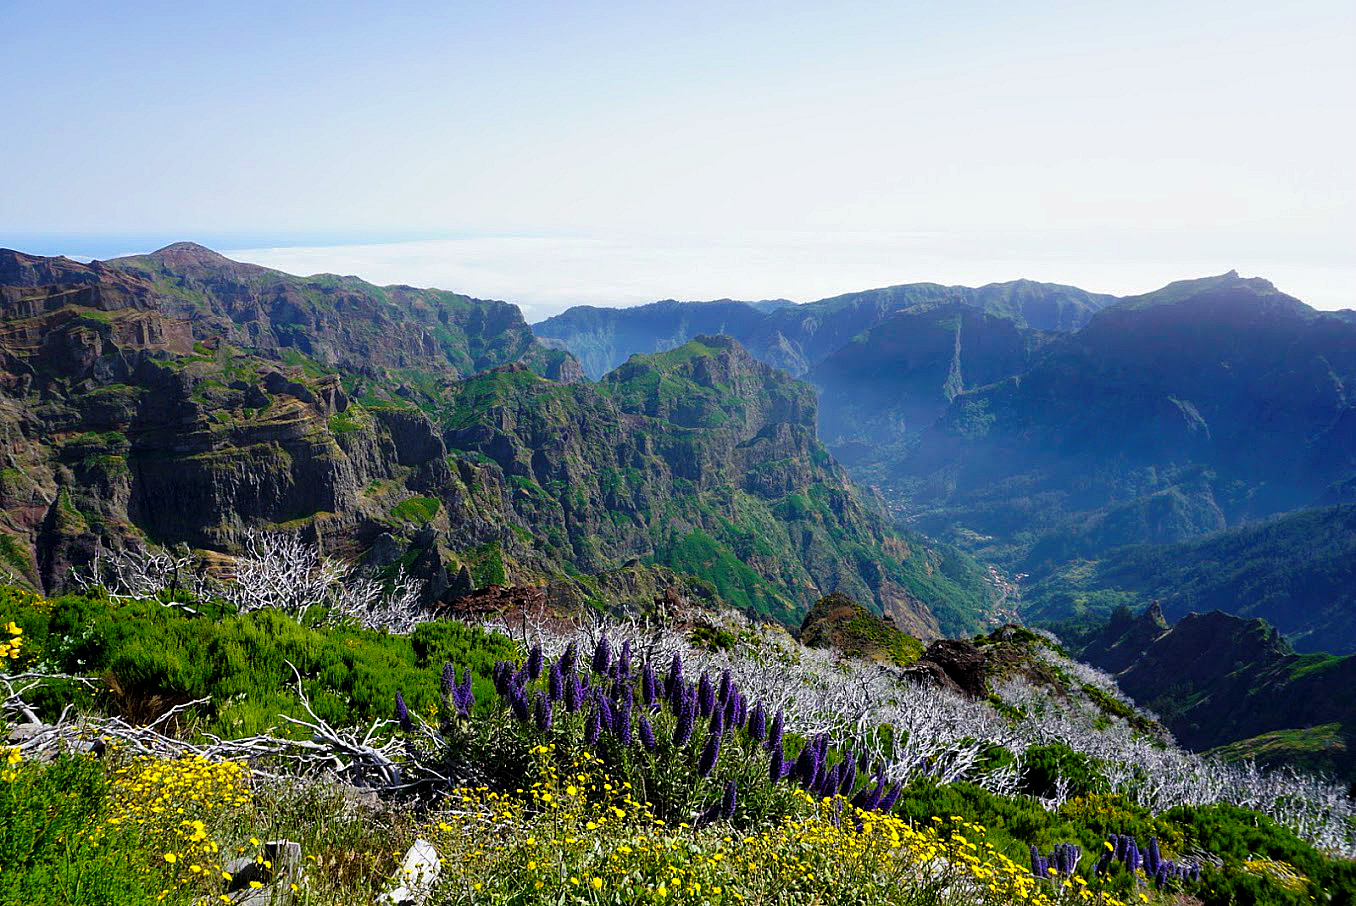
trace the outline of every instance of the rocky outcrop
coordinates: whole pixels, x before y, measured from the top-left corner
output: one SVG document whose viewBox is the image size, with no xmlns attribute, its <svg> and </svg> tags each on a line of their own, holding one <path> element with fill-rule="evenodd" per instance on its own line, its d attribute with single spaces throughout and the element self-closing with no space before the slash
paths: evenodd
<svg viewBox="0 0 1356 906">
<path fill-rule="evenodd" d="M 1356 680 L 1356 656 L 1297 655 L 1275 629 L 1260 619 L 1243 619 L 1217 611 L 1189 615 L 1167 628 L 1155 607 L 1136 619 L 1115 621 L 1079 651 L 1083 660 L 1114 673 L 1120 687 L 1140 705 L 1154 711 L 1185 746 L 1202 751 L 1271 735 L 1267 749 L 1250 751 L 1246 745 L 1238 746 L 1236 754 L 1274 762 L 1291 760 L 1326 769 L 1356 773 L 1351 744 L 1356 733 L 1356 707 L 1348 691 Z M 1327 748 L 1309 744 L 1304 731 L 1317 728 L 1333 743 Z M 1278 743 L 1288 735 L 1292 740 L 1289 748 Z"/>
</svg>

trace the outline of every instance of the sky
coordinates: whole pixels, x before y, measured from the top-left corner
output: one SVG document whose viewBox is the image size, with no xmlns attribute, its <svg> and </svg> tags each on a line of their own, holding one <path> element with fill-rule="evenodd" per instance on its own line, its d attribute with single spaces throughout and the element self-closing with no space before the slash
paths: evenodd
<svg viewBox="0 0 1356 906">
<path fill-rule="evenodd" d="M 629 304 L 661 298 L 811 298 L 919 279 L 974 284 L 1023 277 L 1118 293 L 1143 292 L 1174 279 L 1238 268 L 1323 308 L 1356 307 L 1356 10 L 1350 0 L 1098 3 L 1025 2 L 533 3 L 68 3 L 0 1 L 0 80 L 11 88 L 7 138 L 1 142 L 0 246 L 100 258 L 189 238 L 289 272 L 340 272 L 518 301 L 533 321 L 574 303 Z"/>
</svg>

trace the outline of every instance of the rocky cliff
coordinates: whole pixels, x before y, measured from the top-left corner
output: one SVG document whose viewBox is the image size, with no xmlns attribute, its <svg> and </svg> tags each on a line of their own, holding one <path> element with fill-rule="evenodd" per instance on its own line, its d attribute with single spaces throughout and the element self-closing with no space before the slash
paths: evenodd
<svg viewBox="0 0 1356 906">
<path fill-rule="evenodd" d="M 1156 605 L 1137 618 L 1122 610 L 1100 630 L 1079 642 L 1079 657 L 1114 674 L 1121 688 L 1140 705 L 1153 710 L 1184 745 L 1199 750 L 1227 747 L 1230 754 L 1276 763 L 1294 763 L 1352 774 L 1356 771 L 1356 750 L 1351 749 L 1356 728 L 1356 707 L 1347 691 L 1356 680 L 1356 656 L 1337 657 L 1320 654 L 1296 654 L 1273 627 L 1259 619 L 1243 619 L 1219 611 L 1189 614 L 1170 627 Z"/>
<path fill-rule="evenodd" d="M 847 589 L 923 636 L 974 622 L 985 607 L 983 586 L 955 555 L 890 532 L 815 438 L 813 392 L 723 340 L 690 344 L 665 355 L 632 361 L 599 385 L 580 380 L 570 355 L 537 344 L 514 307 L 430 290 L 371 286 L 353 278 L 300 278 L 231 261 L 184 243 L 147 256 L 92 264 L 0 253 L 0 429 L 5 459 L 0 475 L 0 556 L 5 569 L 50 592 L 101 546 L 182 545 L 229 555 L 251 529 L 299 531 L 329 548 L 378 566 L 402 563 L 442 596 L 489 584 L 566 582 L 573 589 L 552 594 L 603 606 L 633 584 L 609 580 L 625 563 L 644 573 L 646 596 L 696 573 L 736 605 L 790 620 L 825 592 Z"/>
</svg>

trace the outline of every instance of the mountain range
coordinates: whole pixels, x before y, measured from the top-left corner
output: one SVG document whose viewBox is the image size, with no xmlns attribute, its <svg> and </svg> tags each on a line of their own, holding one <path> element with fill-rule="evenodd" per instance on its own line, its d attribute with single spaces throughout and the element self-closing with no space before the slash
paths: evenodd
<svg viewBox="0 0 1356 906">
<path fill-rule="evenodd" d="M 579 307 L 534 326 L 534 332 L 578 354 L 586 368 L 677 342 L 691 329 L 725 329 L 765 361 L 804 376 L 819 392 L 821 437 L 857 481 L 880 492 L 896 521 L 950 542 L 1022 579 L 1036 600 L 1032 616 L 1053 620 L 1077 614 L 1084 605 L 1049 590 L 1122 548 L 1153 545 L 1159 550 L 1304 509 L 1356 502 L 1356 312 L 1319 312 L 1266 282 L 1233 273 L 1177 282 L 1146 295 L 1118 298 L 1057 285 L 1021 281 L 972 289 L 916 283 L 765 311 L 740 303 L 663 303 L 618 311 Z M 1307 646 L 1346 645 L 1313 610 L 1341 611 L 1340 603 L 1315 603 L 1302 582 L 1288 596 L 1272 581 L 1264 613 Z M 1256 536 L 1247 556 L 1275 561 L 1265 533 Z M 1327 555 L 1288 540 L 1286 550 L 1303 558 Z M 1292 575 L 1324 569 L 1318 561 L 1291 565 Z M 1150 590 L 1117 586 L 1142 606 Z M 1252 613 L 1260 604 L 1241 600 L 1235 611 Z M 1350 570 L 1339 566 L 1334 583 L 1343 583 Z"/>
<path fill-rule="evenodd" d="M 572 355 L 537 341 L 515 306 L 442 291 L 372 285 L 352 277 L 299 277 L 236 262 L 188 242 L 145 255 L 87 264 L 0 250 L 0 432 L 6 456 L 0 472 L 0 552 L 9 572 L 44 590 L 57 590 L 101 548 L 183 545 L 225 557 L 238 549 L 251 530 L 295 531 L 377 569 L 406 568 L 441 598 L 484 584 L 546 584 L 550 600 L 572 606 L 617 604 L 623 596 L 697 575 L 715 599 L 793 623 L 823 594 L 841 590 L 924 638 L 979 626 L 993 602 L 989 575 L 960 551 L 893 530 L 870 494 L 862 494 L 816 438 L 816 396 L 808 386 L 750 356 L 734 340 L 714 336 L 629 362 L 597 383 L 586 379 Z"/>
</svg>

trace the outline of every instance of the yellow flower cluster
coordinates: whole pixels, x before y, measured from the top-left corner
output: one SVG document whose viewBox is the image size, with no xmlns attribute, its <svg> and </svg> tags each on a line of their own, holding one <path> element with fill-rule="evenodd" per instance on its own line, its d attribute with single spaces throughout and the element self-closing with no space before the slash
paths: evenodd
<svg viewBox="0 0 1356 906">
<path fill-rule="evenodd" d="M 0 628 L 4 635 L 0 636 L 0 661 L 17 659 L 20 655 L 23 641 L 22 636 L 24 631 L 15 622 L 11 621 Z"/>
<path fill-rule="evenodd" d="M 245 808 L 251 804 L 248 770 L 240 763 L 210 761 L 197 755 L 170 760 L 141 757 L 115 773 L 107 821 L 91 829 L 86 836 L 94 846 L 118 828 L 134 827 L 157 855 L 156 863 L 144 867 L 148 874 L 163 875 L 165 865 L 172 866 L 170 887 L 162 891 L 159 898 L 165 899 L 172 890 L 209 880 L 214 888 L 224 879 L 221 863 L 221 846 L 211 835 L 204 820 L 214 813 Z"/>
<path fill-rule="evenodd" d="M 1285 889 L 1296 892 L 1302 892 L 1307 888 L 1308 878 L 1289 863 L 1283 861 L 1262 857 L 1255 856 L 1243 861 L 1243 871 L 1259 876 L 1268 876 Z"/>
<path fill-rule="evenodd" d="M 543 781 L 511 794 L 498 794 L 483 788 L 462 790 L 451 813 L 427 830 L 444 855 L 449 875 L 467 903 L 513 902 L 798 904 L 807 902 L 865 904 L 900 902 L 900 891 L 918 892 L 923 898 L 961 892 L 974 904 L 1021 904 L 1090 903 L 1119 906 L 1116 901 L 1089 890 L 1082 880 L 1039 880 L 986 842 L 984 828 L 955 817 L 916 827 L 903 819 L 857 810 L 840 797 L 817 801 L 803 793 L 795 816 L 770 827 L 744 833 L 721 823 L 696 833 L 687 825 L 669 826 L 655 818 L 625 783 L 614 783 L 586 752 L 559 770 L 542 765 Z M 539 747 L 540 756 L 554 755 L 549 747 Z"/>
<path fill-rule="evenodd" d="M 0 781 L 7 782 L 13 782 L 18 776 L 17 767 L 23 760 L 19 746 L 8 746 L 0 750 L 4 752 L 5 758 L 4 770 L 0 770 Z"/>
</svg>

